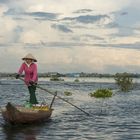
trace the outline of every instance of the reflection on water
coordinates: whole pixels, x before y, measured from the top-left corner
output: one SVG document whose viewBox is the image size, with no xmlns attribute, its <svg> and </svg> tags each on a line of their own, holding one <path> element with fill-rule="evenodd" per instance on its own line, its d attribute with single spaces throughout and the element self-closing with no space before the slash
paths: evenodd
<svg viewBox="0 0 140 140">
<path fill-rule="evenodd" d="M 21 139 L 28 140 L 35 140 L 37 139 L 36 136 L 39 135 L 40 132 L 43 127 L 47 122 L 45 124 L 41 123 L 42 124 L 38 124 L 22 125 L 14 125 L 14 126 L 9 124 L 5 124 L 2 126 L 3 130 L 2 128 L 4 135 L 5 133 L 5 140 L 17 140 Z"/>
<path fill-rule="evenodd" d="M 36 134 L 40 133 L 39 132 L 39 130 L 35 130 L 35 126 L 31 127 L 27 126 L 29 127 L 23 126 L 15 126 L 17 127 L 13 126 L 5 125 L 3 127 L 3 131 L 5 134 L 5 139 L 8 140 L 22 139 L 20 138 L 24 139 L 23 138 L 26 140 L 36 140 Z"/>
<path fill-rule="evenodd" d="M 49 89 L 53 91 L 58 91 L 58 95 L 68 100 L 77 106 L 90 113 L 90 116 L 87 116 L 82 112 L 57 98 L 56 99 L 53 106 L 54 110 L 50 121 L 43 123 L 39 124 L 11 126 L 6 124 L 3 119 L 0 114 L 0 139 L 3 140 L 94 140 L 125 140 L 132 139 L 140 140 L 140 90 L 139 85 L 137 85 L 136 89 L 128 93 L 117 92 L 117 87 L 114 83 L 104 82 L 97 83 L 89 82 L 76 83 L 70 82 L 58 82 L 40 81 L 42 87 Z M 17 80 L 13 81 L 5 81 L 5 84 L 0 85 L 0 105 L 3 106 L 8 102 L 11 102 L 17 104 L 24 104 L 26 99 L 30 98 L 29 97 L 28 91 L 25 85 L 21 82 Z M 87 94 L 99 88 L 112 88 L 114 93 L 112 98 L 106 99 L 97 99 L 89 97 Z M 37 96 L 39 101 L 41 102 L 45 99 L 49 105 L 53 97 L 44 91 L 37 89 Z M 65 96 L 63 91 L 70 91 L 73 93 L 72 96 Z"/>
</svg>

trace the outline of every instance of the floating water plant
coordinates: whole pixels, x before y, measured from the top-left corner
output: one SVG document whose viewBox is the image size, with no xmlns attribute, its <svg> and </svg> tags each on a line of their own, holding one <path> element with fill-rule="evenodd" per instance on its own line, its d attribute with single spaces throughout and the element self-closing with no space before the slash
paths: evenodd
<svg viewBox="0 0 140 140">
<path fill-rule="evenodd" d="M 62 79 L 56 76 L 52 76 L 50 79 L 50 81 L 64 81 L 64 79 Z"/>
<path fill-rule="evenodd" d="M 111 97 L 113 93 L 110 89 L 99 89 L 95 91 L 96 92 L 90 93 L 88 94 L 92 97 L 100 98 L 104 98 Z"/>
<path fill-rule="evenodd" d="M 74 82 L 79 82 L 79 79 L 75 79 Z"/>
<path fill-rule="evenodd" d="M 71 96 L 72 94 L 72 92 L 66 91 L 63 93 L 67 96 Z"/>
</svg>

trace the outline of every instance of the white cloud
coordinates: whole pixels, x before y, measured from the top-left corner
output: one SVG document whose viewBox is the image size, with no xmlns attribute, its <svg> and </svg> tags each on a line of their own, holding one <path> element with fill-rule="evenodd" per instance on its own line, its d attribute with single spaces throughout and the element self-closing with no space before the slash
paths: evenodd
<svg viewBox="0 0 140 140">
<path fill-rule="evenodd" d="M 42 38 L 41 37 L 38 33 L 32 30 L 30 31 L 31 30 L 28 31 L 23 33 L 20 39 L 21 42 L 28 43 L 39 43 Z"/>
<path fill-rule="evenodd" d="M 122 38 L 118 37 L 117 37 L 111 41 L 110 42 L 110 43 L 119 44 L 136 44 L 134 43 L 139 42 L 139 36 L 129 36 L 127 37 L 120 37 Z M 132 47 L 133 49 L 133 46 Z"/>
<path fill-rule="evenodd" d="M 128 11 L 123 11 L 129 14 L 129 9 L 132 5 L 131 11 L 135 8 L 139 9 L 139 1 L 137 0 L 135 2 L 131 0 L 108 0 L 103 3 L 103 0 L 85 0 L 87 1 L 79 0 L 73 0 L 69 1 L 63 0 L 52 0 L 54 1 L 44 0 L 37 1 L 31 0 L 26 0 L 22 1 L 14 0 L 10 2 L 0 5 L 0 26 L 1 30 L 0 35 L 0 44 L 9 44 L 9 46 L 0 48 L 1 54 L 0 66 L 2 66 L 4 71 L 8 70 L 8 65 L 4 65 L 5 63 L 10 64 L 10 60 L 19 64 L 19 58 L 30 52 L 34 54 L 38 57 L 40 69 L 42 71 L 60 71 L 64 72 L 71 71 L 91 71 L 101 72 L 106 71 L 108 66 L 112 67 L 112 71 L 116 71 L 121 67 L 126 67 L 134 72 L 136 70 L 129 67 L 135 64 L 134 68 L 135 67 L 139 67 L 140 63 L 138 60 L 140 59 L 139 52 L 138 50 L 128 49 L 124 49 L 110 48 L 114 46 L 108 46 L 105 48 L 101 48 L 100 45 L 93 45 L 87 46 L 83 45 L 79 46 L 73 46 L 70 44 L 101 44 L 105 45 L 110 44 L 116 44 L 116 46 L 120 44 L 131 44 L 130 48 L 133 48 L 133 44 L 139 41 L 139 31 L 134 30 L 132 35 L 121 37 L 119 34 L 121 29 L 118 27 L 107 28 L 106 25 L 110 23 L 117 23 L 117 25 L 122 22 L 124 26 L 129 23 L 125 23 L 125 18 L 131 18 L 131 16 L 125 16 L 120 19 L 123 21 L 117 20 L 116 16 L 121 16 L 111 12 L 122 11 L 127 9 Z M 50 20 L 46 19 L 42 20 L 41 18 L 46 16 L 39 16 L 28 14 L 28 12 L 41 12 L 54 13 L 54 20 Z M 23 12 L 21 16 L 19 13 L 14 15 L 3 14 L 9 9 L 14 9 L 19 8 L 13 12 L 20 10 Z M 58 25 L 67 29 L 72 32 L 67 33 L 62 31 L 57 28 L 52 28 L 52 25 Z M 133 18 L 133 27 L 139 27 L 139 23 L 136 14 L 136 18 Z M 90 9 L 88 13 L 72 13 L 82 9 Z M 78 21 L 78 16 L 82 16 L 84 15 L 91 15 L 86 17 L 82 17 L 83 22 Z M 26 43 L 36 44 L 40 46 L 26 46 L 25 47 Z M 10 70 L 15 71 L 16 67 L 15 63 Z M 91 22 L 86 22 L 85 20 L 90 17 L 92 18 Z M 55 14 L 62 14 L 58 16 L 59 20 L 55 18 Z M 59 43 L 63 46 L 57 47 L 57 42 L 61 42 Z M 41 42 L 45 42 L 45 47 L 38 43 L 42 43 Z M 62 18 L 66 18 L 70 20 L 62 20 Z M 113 66 L 118 68 L 114 70 Z M 5 56 L 10 56 L 8 57 L 5 60 Z M 54 44 L 52 48 L 50 44 Z M 110 37 L 113 33 L 115 35 Z M 18 27 L 18 31 L 16 30 Z M 36 16 L 38 19 L 37 21 Z"/>
<path fill-rule="evenodd" d="M 38 60 L 39 73 L 40 72 L 56 71 L 63 72 L 71 72 L 69 71 L 84 72 L 113 72 L 113 71 L 105 71 L 107 67 L 107 66 L 111 66 L 114 71 L 115 72 L 122 70 L 120 69 L 124 67 L 126 71 L 132 72 L 136 72 L 136 70 L 132 68 L 129 67 L 132 66 L 136 67 L 135 66 L 139 67 L 140 65 L 140 54 L 138 50 L 127 49 L 123 49 L 119 48 L 120 49 L 112 48 L 93 47 L 89 47 L 87 46 L 83 47 L 63 48 L 54 47 L 52 48 L 42 48 L 36 49 L 32 48 L 25 48 L 21 46 L 12 46 L 14 47 L 0 48 L 1 55 L 0 53 L 0 65 L 3 66 L 1 70 L 1 71 L 5 71 L 9 70 L 9 65 L 14 65 L 10 68 L 10 72 L 15 72 L 21 63 L 22 63 L 21 58 L 25 56 L 28 53 L 32 53 Z M 116 68 L 116 70 L 113 69 L 114 65 Z"/>
<path fill-rule="evenodd" d="M 140 59 L 139 51 L 135 50 L 125 49 L 107 48 L 91 47 L 86 47 L 60 48 L 49 48 L 35 49 L 27 48 L 25 49 L 17 47 L 12 47 L 14 48 L 7 49 L 7 51 L 2 54 L 1 58 L 4 59 L 7 54 L 11 55 L 9 56 L 14 56 L 15 62 L 21 61 L 20 58 L 22 58 L 26 53 L 30 52 L 34 54 L 38 60 L 38 64 L 41 70 L 45 71 L 43 72 L 48 72 L 49 70 L 56 71 L 59 69 L 60 72 L 79 71 L 79 72 L 83 71 L 88 72 L 104 72 L 105 69 L 107 65 L 112 65 L 112 69 L 114 65 L 117 67 L 116 72 L 122 67 L 125 67 L 133 65 L 139 66 L 140 64 L 139 58 Z M 134 72 L 136 72 L 130 68 L 127 70 Z M 15 50 L 16 48 L 17 52 L 15 53 L 14 49 Z M 4 68 L 7 70 L 8 66 Z"/>
<path fill-rule="evenodd" d="M 4 5 L 0 5 L 0 16 L 2 16 L 4 12 L 8 10 L 8 8 Z"/>
<path fill-rule="evenodd" d="M 0 43 L 4 43 L 13 42 L 14 32 L 13 34 L 14 27 L 15 29 L 17 25 L 16 21 L 13 20 L 13 19 L 6 17 L 1 17 L 0 26 L 1 31 L 0 32 L 0 36 L 2 36 L 2 38 L 0 38 Z"/>
<path fill-rule="evenodd" d="M 94 13 L 109 13 L 115 11 L 121 10 L 121 9 L 130 5 L 133 1 L 131 0 L 112 0 L 108 0 L 105 2 L 102 1 L 104 0 L 93 0 L 95 1 L 89 0 L 84 1 L 82 0 L 73 0 L 69 1 L 63 0 L 51 0 L 53 1 L 45 0 L 36 1 L 32 0 L 26 0 L 22 1 L 12 0 L 10 4 L 10 2 L 6 5 L 10 8 L 15 8 L 19 7 L 23 9 L 25 9 L 26 13 L 27 11 L 30 12 L 56 12 L 61 13 L 65 15 L 71 14 L 74 11 L 81 9 L 90 9 L 94 10 Z"/>
</svg>

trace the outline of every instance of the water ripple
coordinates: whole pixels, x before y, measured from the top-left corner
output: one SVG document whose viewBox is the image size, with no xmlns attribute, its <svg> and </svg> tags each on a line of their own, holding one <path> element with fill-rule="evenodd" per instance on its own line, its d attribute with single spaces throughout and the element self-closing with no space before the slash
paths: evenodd
<svg viewBox="0 0 140 140">
<path fill-rule="evenodd" d="M 0 139 L 5 140 L 36 140 L 73 140 L 104 140 L 136 140 L 140 139 L 140 97 L 139 90 L 134 90 L 128 93 L 115 92 L 112 98 L 106 99 L 101 99 L 89 98 L 88 93 L 95 90 L 100 87 L 104 87 L 113 88 L 113 90 L 116 90 L 116 86 L 112 83 L 87 83 L 57 82 L 52 82 L 42 81 L 41 86 L 48 89 L 54 91 L 54 89 L 58 91 L 58 95 L 68 100 L 77 106 L 84 110 L 90 114 L 90 116 L 88 116 L 79 110 L 64 102 L 57 98 L 56 99 L 53 106 L 54 110 L 52 117 L 48 122 L 37 124 L 22 126 L 10 126 L 5 123 L 1 115 L 0 116 Z M 15 83 L 18 81 L 5 81 L 6 84 L 0 85 L 0 95 L 1 93 L 0 101 L 0 105 L 3 106 L 8 102 L 12 102 L 16 104 L 24 104 L 29 97 L 29 95 L 26 86 L 20 83 Z M 49 105 L 53 96 L 41 90 L 37 90 L 37 97 L 41 103 L 45 98 Z M 70 91 L 74 94 L 69 97 L 64 96 L 63 91 Z"/>
</svg>

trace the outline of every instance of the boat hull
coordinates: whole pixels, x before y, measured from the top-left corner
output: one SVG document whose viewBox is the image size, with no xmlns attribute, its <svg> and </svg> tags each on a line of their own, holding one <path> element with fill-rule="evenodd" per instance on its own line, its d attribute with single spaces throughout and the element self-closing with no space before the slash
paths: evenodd
<svg viewBox="0 0 140 140">
<path fill-rule="evenodd" d="M 46 121 L 51 117 L 52 113 L 52 110 L 54 109 L 42 110 L 38 110 L 28 109 L 23 107 L 19 107 L 15 106 L 10 103 L 9 103 L 6 105 L 6 109 L 2 111 L 2 115 L 5 121 L 12 124 L 25 124 L 37 122 Z"/>
</svg>

